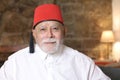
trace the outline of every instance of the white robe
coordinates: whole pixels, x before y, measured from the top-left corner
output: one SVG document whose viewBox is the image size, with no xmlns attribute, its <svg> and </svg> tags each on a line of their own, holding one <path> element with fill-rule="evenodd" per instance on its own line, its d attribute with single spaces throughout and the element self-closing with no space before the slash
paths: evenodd
<svg viewBox="0 0 120 80">
<path fill-rule="evenodd" d="M 17 52 L 11 55 L 8 59 L 3 65 L 0 70 L 0 80 L 110 80 L 94 63 L 90 58 L 83 54 L 79 52 L 78 51 L 71 48 L 63 45 L 63 50 L 59 51 L 60 52 L 53 55 L 49 55 L 45 53 L 36 45 L 35 48 L 35 53 L 31 54 L 29 53 L 29 49 L 28 47 L 24 49 L 20 50 Z"/>
</svg>

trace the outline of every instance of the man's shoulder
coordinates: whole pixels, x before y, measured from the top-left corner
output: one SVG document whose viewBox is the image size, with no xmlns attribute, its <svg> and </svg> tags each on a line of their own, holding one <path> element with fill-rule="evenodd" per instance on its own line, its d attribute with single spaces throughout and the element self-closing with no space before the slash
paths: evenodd
<svg viewBox="0 0 120 80">
<path fill-rule="evenodd" d="M 77 50 L 67 46 L 65 46 L 64 50 L 64 54 L 68 55 L 75 58 L 76 59 L 82 60 L 85 61 L 91 61 L 91 58 L 89 57 L 85 54 Z"/>
<path fill-rule="evenodd" d="M 66 46 L 64 46 L 64 53 L 71 55 L 72 55 L 76 56 L 74 55 L 81 56 L 85 56 L 84 53 L 81 52 L 73 48 Z"/>
<path fill-rule="evenodd" d="M 13 58 L 23 56 L 27 55 L 29 52 L 29 47 L 25 47 L 25 48 L 19 50 L 10 55 L 8 58 Z"/>
</svg>

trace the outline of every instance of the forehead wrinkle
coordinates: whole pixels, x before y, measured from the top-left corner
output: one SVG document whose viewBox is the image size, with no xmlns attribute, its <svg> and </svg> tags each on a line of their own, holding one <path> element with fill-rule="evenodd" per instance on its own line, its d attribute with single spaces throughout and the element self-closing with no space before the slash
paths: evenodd
<svg viewBox="0 0 120 80">
<path fill-rule="evenodd" d="M 48 26 L 52 27 L 57 26 L 62 26 L 62 24 L 58 22 L 54 21 L 47 21 L 39 23 L 36 27 L 44 27 Z"/>
</svg>

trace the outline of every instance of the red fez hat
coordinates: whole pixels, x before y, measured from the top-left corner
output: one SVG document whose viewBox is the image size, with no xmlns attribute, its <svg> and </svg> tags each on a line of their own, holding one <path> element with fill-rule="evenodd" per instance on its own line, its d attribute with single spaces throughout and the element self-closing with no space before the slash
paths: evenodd
<svg viewBox="0 0 120 80">
<path fill-rule="evenodd" d="M 63 23 L 62 14 L 60 9 L 59 6 L 58 6 L 54 4 L 44 4 L 39 6 L 35 9 L 34 16 L 33 28 L 35 28 L 36 25 L 41 22 L 46 21 L 57 21 L 61 23 L 62 25 Z M 30 53 L 34 53 L 34 39 L 32 33 L 32 31 L 30 37 L 30 42 L 29 47 Z"/>
<path fill-rule="evenodd" d="M 34 20 L 33 27 L 34 27 L 39 23 L 43 21 L 57 21 L 63 24 L 62 14 L 59 6 L 58 6 L 54 4 L 45 4 L 38 6 L 35 10 L 34 16 Z"/>
</svg>

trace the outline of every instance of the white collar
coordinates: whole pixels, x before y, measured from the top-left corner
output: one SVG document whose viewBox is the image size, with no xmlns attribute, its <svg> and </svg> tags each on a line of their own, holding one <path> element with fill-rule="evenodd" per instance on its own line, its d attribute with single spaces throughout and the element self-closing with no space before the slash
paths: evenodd
<svg viewBox="0 0 120 80">
<path fill-rule="evenodd" d="M 40 55 L 40 57 L 42 60 L 46 60 L 48 58 L 46 57 L 53 56 L 51 57 L 56 57 L 60 55 L 61 55 L 62 51 L 63 51 L 63 47 L 65 46 L 61 45 L 59 51 L 52 55 L 51 55 L 47 53 L 46 53 L 40 49 L 40 48 L 36 43 L 35 48 L 35 53 Z"/>
<path fill-rule="evenodd" d="M 48 54 L 41 50 L 39 46 L 36 44 L 35 47 L 35 53 L 40 55 L 41 59 L 44 60 L 46 59 Z"/>
</svg>

